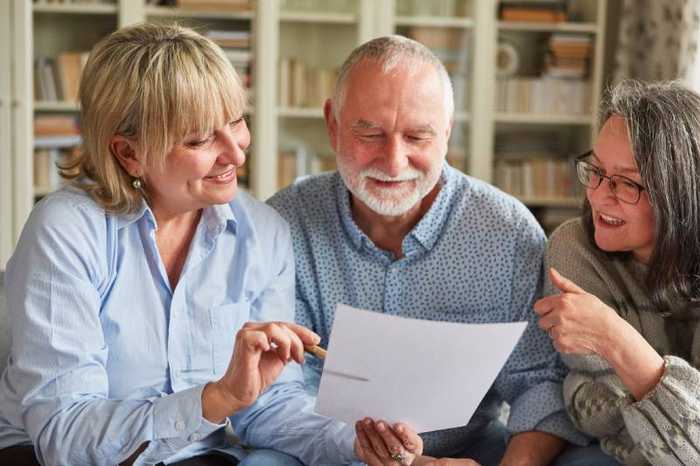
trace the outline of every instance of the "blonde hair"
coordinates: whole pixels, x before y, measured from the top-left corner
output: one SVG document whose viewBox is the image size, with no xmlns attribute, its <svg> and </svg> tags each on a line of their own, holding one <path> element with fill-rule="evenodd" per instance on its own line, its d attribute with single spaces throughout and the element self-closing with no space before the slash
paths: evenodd
<svg viewBox="0 0 700 466">
<path fill-rule="evenodd" d="M 189 134 L 207 134 L 231 120 L 240 117 L 246 106 L 246 93 L 237 74 L 221 49 L 210 40 L 190 29 L 175 25 L 144 24 L 120 28 L 96 45 L 89 56 L 80 85 L 82 149 L 61 165 L 61 175 L 89 193 L 91 197 L 108 211 L 123 213 L 135 212 L 141 204 L 144 193 L 132 187 L 132 178 L 122 167 L 110 147 L 110 139 L 117 134 L 134 139 L 139 149 L 141 163 L 146 167 L 162 166 L 169 151 Z"/>
</svg>

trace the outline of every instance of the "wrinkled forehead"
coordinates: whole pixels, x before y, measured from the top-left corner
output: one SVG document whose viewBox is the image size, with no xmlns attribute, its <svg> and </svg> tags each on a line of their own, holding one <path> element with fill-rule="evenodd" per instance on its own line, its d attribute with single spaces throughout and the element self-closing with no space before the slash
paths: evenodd
<svg viewBox="0 0 700 466">
<path fill-rule="evenodd" d="M 447 114 L 445 106 L 444 90 L 438 73 L 434 66 L 428 63 L 417 62 L 410 66 L 400 63 L 386 70 L 380 63 L 366 61 L 357 64 L 349 75 L 345 93 L 345 101 L 341 110 L 351 122 L 381 120 L 385 118 L 408 119 L 411 125 L 424 125 L 430 123 L 437 125 L 446 124 Z"/>
</svg>

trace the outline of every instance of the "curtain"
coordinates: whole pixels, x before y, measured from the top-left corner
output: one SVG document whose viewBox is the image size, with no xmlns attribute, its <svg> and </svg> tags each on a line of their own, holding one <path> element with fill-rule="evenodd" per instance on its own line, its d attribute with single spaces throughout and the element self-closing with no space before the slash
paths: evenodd
<svg viewBox="0 0 700 466">
<path fill-rule="evenodd" d="M 700 0 L 623 0 L 617 51 L 616 49 L 614 77 L 616 82 L 624 78 L 634 78 L 648 81 L 681 79 L 696 90 L 700 88 L 700 71 L 698 61 L 698 41 L 700 33 Z"/>
</svg>

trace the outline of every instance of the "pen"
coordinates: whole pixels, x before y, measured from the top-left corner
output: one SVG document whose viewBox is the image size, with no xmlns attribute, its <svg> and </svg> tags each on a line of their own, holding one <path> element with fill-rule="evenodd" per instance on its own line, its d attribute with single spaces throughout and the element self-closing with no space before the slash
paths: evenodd
<svg viewBox="0 0 700 466">
<path fill-rule="evenodd" d="M 312 345 L 314 346 L 305 346 L 304 349 L 307 352 L 314 355 L 315 356 L 320 359 L 325 359 L 327 352 L 326 350 L 321 347 L 317 345 Z"/>
</svg>

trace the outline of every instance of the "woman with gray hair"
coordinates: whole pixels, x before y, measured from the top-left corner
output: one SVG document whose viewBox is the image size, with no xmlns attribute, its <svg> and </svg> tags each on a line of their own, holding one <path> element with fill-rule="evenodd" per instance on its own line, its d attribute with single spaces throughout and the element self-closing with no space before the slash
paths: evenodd
<svg viewBox="0 0 700 466">
<path fill-rule="evenodd" d="M 305 346 L 319 343 L 320 338 L 306 328 L 292 323 L 295 300 L 293 249 L 287 224 L 270 208 L 237 189 L 236 169 L 244 163 L 250 136 L 244 117 L 246 98 L 238 76 L 220 48 L 192 30 L 180 27 L 142 24 L 119 29 L 97 45 L 91 53 L 80 84 L 83 152 L 63 166 L 62 173 L 72 184 L 48 196 L 33 208 L 5 275 L 12 341 L 9 363 L 0 380 L 0 465 L 108 465 L 123 464 L 234 465 L 290 465 L 346 463 L 354 459 L 352 427 L 312 413 L 313 400 L 304 392 L 300 367 Z"/>
<path fill-rule="evenodd" d="M 549 277 L 545 297 L 535 304 L 540 327 L 547 331 L 570 370 L 564 384 L 564 396 L 569 414 L 579 429 L 600 441 L 602 449 L 626 465 L 700 465 L 700 339 L 698 305 L 700 298 L 700 96 L 676 83 L 647 84 L 626 80 L 612 89 L 601 113 L 602 128 L 592 150 L 576 159 L 577 175 L 587 191 L 583 217 L 563 224 L 551 236 L 547 254 Z"/>
</svg>

